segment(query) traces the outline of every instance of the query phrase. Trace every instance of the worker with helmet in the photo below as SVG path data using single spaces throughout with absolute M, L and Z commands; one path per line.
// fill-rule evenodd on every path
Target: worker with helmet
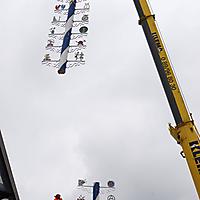
M 62 200 L 61 195 L 60 194 L 56 194 L 54 197 L 56 198 L 53 200 Z

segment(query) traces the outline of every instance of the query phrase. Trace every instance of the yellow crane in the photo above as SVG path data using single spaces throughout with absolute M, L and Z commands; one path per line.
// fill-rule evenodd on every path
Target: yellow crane
M 169 104 L 176 124 L 174 127 L 169 123 L 169 131 L 173 137 L 182 148 L 181 154 L 186 160 L 194 182 L 199 197 L 200 199 L 200 137 L 197 129 L 191 115 L 187 109 L 176 78 L 173 71 L 171 64 L 159 32 L 157 26 L 155 22 L 155 16 L 152 12 L 148 4 L 147 0 L 133 0 L 137 10 L 139 17 L 139 23 L 142 27 L 144 32 L 151 52 L 158 72 Z

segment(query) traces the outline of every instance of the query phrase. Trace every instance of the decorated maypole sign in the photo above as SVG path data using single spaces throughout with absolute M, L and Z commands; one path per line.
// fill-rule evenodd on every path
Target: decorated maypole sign
M 86 64 L 85 63 L 85 50 L 86 46 L 85 44 L 86 40 L 85 40 L 88 31 L 88 27 L 87 27 L 89 19 L 88 15 L 90 6 L 89 5 L 88 0 L 56 0 L 59 2 L 55 6 L 54 14 L 55 14 L 52 20 L 52 26 L 50 29 L 49 37 L 46 48 L 46 53 L 42 62 L 46 66 L 57 68 L 59 74 L 64 74 L 67 69 Z
M 108 197 L 107 195 L 107 200 L 115 200 L 115 196 L 113 194 L 109 194 L 112 192 L 113 193 L 115 189 L 115 183 L 113 181 L 109 181 L 107 182 L 107 186 L 100 186 L 100 182 L 94 182 L 94 184 L 92 185 L 86 185 L 86 180 L 84 180 L 80 179 L 79 181 L 78 179 L 78 185 L 79 189 L 82 188 L 86 189 L 87 188 L 92 188 L 92 200 L 99 200 L 100 198 L 100 193 L 102 198 L 103 196 L 103 194 L 109 193 Z M 88 200 L 86 199 L 85 198 L 85 194 L 84 197 L 81 193 L 81 196 L 80 194 L 78 199 L 77 197 L 77 200 Z M 101 191 L 104 190 L 103 192 Z

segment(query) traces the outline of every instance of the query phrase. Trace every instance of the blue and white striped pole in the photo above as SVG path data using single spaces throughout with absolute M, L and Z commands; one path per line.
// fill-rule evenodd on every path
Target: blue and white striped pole
M 93 188 L 93 200 L 98 200 L 98 198 L 100 190 L 100 183 L 99 182 L 95 182 Z
M 73 21 L 75 10 L 76 4 L 76 0 L 72 0 L 69 7 L 67 21 L 66 19 L 65 32 L 62 46 L 60 59 L 59 64 L 59 68 L 58 73 L 60 74 L 64 74 L 66 69 L 68 53 L 69 51 L 69 47 L 71 35 L 72 33 Z

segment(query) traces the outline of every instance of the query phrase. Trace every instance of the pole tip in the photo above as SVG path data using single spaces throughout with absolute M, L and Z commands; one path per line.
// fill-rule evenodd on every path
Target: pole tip
M 65 67 L 61 67 L 58 71 L 58 74 L 65 74 L 66 70 L 66 68 Z

